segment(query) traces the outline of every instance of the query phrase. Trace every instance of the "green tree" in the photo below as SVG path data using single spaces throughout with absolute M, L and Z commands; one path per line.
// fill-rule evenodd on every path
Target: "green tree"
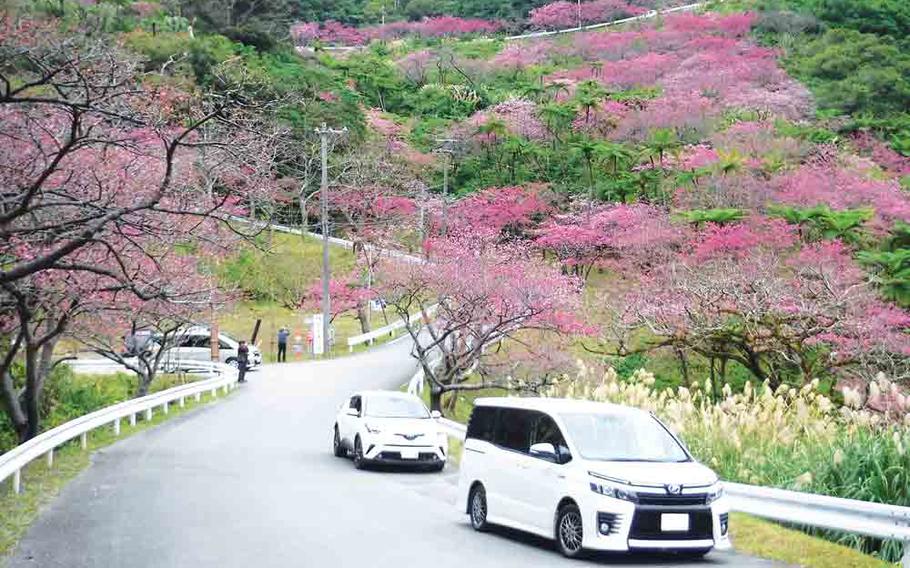
M 692 224 L 698 229 L 707 223 L 722 225 L 739 221 L 745 217 L 745 211 L 734 208 L 717 208 L 706 210 L 692 210 L 683 212 L 681 215 L 686 221 Z

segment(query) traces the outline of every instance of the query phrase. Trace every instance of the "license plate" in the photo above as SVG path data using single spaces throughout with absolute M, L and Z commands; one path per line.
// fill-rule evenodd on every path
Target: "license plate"
M 419 450 L 415 449 L 403 449 L 400 451 L 402 459 L 416 460 L 419 456 Z
M 689 514 L 661 514 L 661 531 L 666 532 L 684 532 L 689 530 Z

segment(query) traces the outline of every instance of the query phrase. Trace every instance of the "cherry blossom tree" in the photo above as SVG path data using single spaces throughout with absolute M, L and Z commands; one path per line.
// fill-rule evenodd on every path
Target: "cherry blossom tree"
M 97 354 L 121 365 L 133 372 L 137 378 L 136 397 L 147 395 L 159 371 L 165 370 L 163 364 L 169 350 L 177 345 L 182 330 L 219 308 L 223 308 L 228 296 L 218 289 L 212 278 L 202 275 L 196 258 L 171 254 L 163 260 L 159 269 L 149 269 L 159 283 L 153 296 L 142 297 L 127 289 L 101 294 L 90 309 L 85 310 L 68 331 L 69 335 Z M 149 342 L 141 348 L 132 344 L 138 333 L 148 334 Z
M 104 40 L 73 35 L 62 39 L 53 23 L 0 18 L 0 121 L 0 179 L 6 189 L 0 199 L 0 255 L 5 259 L 0 274 L 0 318 L 6 334 L 0 344 L 0 382 L 4 407 L 24 440 L 40 432 L 40 399 L 56 341 L 92 303 L 118 291 L 146 301 L 167 296 L 165 282 L 157 278 L 164 255 L 176 245 L 196 244 L 201 250 L 224 243 L 224 237 L 236 231 L 223 223 L 235 203 L 269 193 L 273 174 L 269 152 L 262 154 L 264 135 L 247 113 L 240 111 L 229 88 L 215 97 L 191 96 L 161 84 L 147 84 L 131 57 Z M 10 368 L 21 353 L 25 364 L 25 389 L 17 393 Z
M 682 229 L 672 224 L 667 213 L 656 207 L 641 204 L 608 206 L 596 210 L 589 214 L 571 214 L 555 217 L 552 222 L 541 227 L 535 243 L 541 249 L 554 253 L 563 264 L 564 269 L 586 279 L 594 267 L 609 267 L 620 270 L 626 270 L 635 267 L 645 268 L 661 263 L 683 242 L 685 233 Z
M 560 275 L 553 267 L 532 257 L 532 250 L 515 242 L 507 245 L 483 243 L 481 247 L 471 238 L 432 239 L 429 244 L 430 258 L 426 263 L 384 262 L 381 273 L 381 295 L 393 310 L 407 323 L 406 327 L 414 342 L 414 354 L 424 372 L 430 388 L 431 408 L 441 411 L 443 394 L 453 392 L 491 388 L 509 389 L 507 380 L 472 382 L 468 380 L 490 349 L 503 341 L 521 341 L 522 334 L 533 330 L 552 333 L 570 333 L 584 330 L 574 316 L 578 306 L 578 286 L 574 279 Z M 430 318 L 430 306 L 437 306 L 435 320 Z M 422 314 L 422 318 L 409 319 L 412 314 Z
M 580 3 L 559 0 L 534 9 L 529 13 L 529 23 L 535 27 L 545 29 L 563 29 L 593 23 L 598 23 L 627 17 L 644 13 L 646 10 L 620 0 L 597 0 Z
M 660 269 L 639 277 L 628 292 L 609 299 L 612 325 L 607 327 L 606 339 L 614 355 L 668 348 L 678 355 L 683 373 L 687 377 L 687 354 L 696 354 L 708 359 L 713 379 L 724 382 L 727 363 L 734 360 L 760 381 L 768 381 L 773 388 L 794 377 L 806 381 L 823 376 L 876 373 L 882 369 L 882 363 L 910 356 L 910 345 L 903 331 L 910 319 L 910 314 L 880 301 L 843 245 L 837 242 L 812 245 L 793 251 L 793 239 L 754 239 L 755 233 L 709 227 L 706 242 L 696 239 L 698 246 L 693 252 L 683 252 Z
M 364 303 L 375 298 L 374 292 L 364 287 L 355 273 L 332 278 L 329 283 L 329 293 L 331 300 L 331 306 L 330 323 L 334 321 L 338 316 L 355 310 L 359 310 Z M 320 311 L 322 299 L 322 283 L 315 283 L 303 294 L 297 307 L 313 311 Z
M 504 233 L 514 236 L 523 236 L 539 218 L 551 211 L 552 207 L 542 187 L 514 187 L 491 188 L 474 194 L 456 203 L 450 210 L 450 231 L 454 232 L 471 233 L 476 235 L 489 233 L 493 237 L 500 237 Z

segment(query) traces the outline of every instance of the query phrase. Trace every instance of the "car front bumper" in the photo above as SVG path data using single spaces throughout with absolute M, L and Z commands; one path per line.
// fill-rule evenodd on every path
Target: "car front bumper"
M 666 552 L 710 549 L 725 550 L 732 548 L 729 538 L 729 509 L 726 498 L 722 498 L 709 505 L 693 507 L 671 507 L 641 506 L 628 502 L 607 498 L 587 503 L 582 512 L 584 519 L 584 547 L 591 550 L 612 551 L 662 551 Z M 660 526 L 660 515 L 665 514 L 689 514 L 690 530 L 679 532 L 662 532 Z
M 425 445 L 416 446 L 395 444 L 382 444 L 378 443 L 366 446 L 364 453 L 364 460 L 369 463 L 421 467 L 438 465 L 446 461 L 445 449 L 441 447 Z

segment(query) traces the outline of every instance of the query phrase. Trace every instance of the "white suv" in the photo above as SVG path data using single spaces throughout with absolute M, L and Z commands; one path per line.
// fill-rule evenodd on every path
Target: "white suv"
M 573 558 L 588 550 L 615 551 L 642 550 L 674 551 L 691 556 L 702 556 L 713 548 L 728 549 L 728 503 L 716 474 L 693 459 L 683 444 L 653 415 L 640 409 L 586 401 L 538 398 L 484 398 L 476 400 L 465 439 L 457 504 L 476 530 L 485 530 L 491 522 L 555 539 L 562 554 Z
M 445 467 L 448 437 L 437 425 L 438 412 L 431 413 L 419 398 L 410 394 L 388 391 L 367 391 L 352 395 L 338 410 L 334 427 L 333 449 L 335 457 L 344 457 L 351 453 L 356 468 L 361 469 L 370 464 L 388 464 L 414 466 L 439 471 Z

